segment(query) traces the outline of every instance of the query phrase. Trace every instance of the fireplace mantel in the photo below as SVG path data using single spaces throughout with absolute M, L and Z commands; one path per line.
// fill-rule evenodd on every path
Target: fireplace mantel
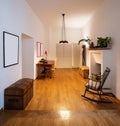
M 89 50 L 111 50 L 111 48 L 107 48 L 106 47 L 102 48 L 89 48 Z
M 98 72 L 102 74 L 106 67 L 109 67 L 111 70 L 110 76 L 112 76 L 112 64 L 113 66 L 112 59 L 112 50 L 110 49 L 89 49 L 88 51 L 89 57 L 88 61 L 89 65 L 88 63 L 90 70 L 89 69 L 90 73 L 91 76 L 91 73 L 98 73 Z M 107 79 L 106 83 L 106 87 L 111 87 L 112 83 L 112 82 L 111 78 L 113 77 L 109 77 L 109 79 Z

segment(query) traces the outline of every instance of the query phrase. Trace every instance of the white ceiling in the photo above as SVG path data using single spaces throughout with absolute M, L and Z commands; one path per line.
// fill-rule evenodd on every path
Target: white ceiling
M 51 25 L 60 26 L 62 23 L 62 14 L 65 13 L 65 18 L 66 26 L 71 27 L 82 27 L 90 18 L 98 7 L 102 4 L 104 0 L 26 0 L 33 10 L 43 23 L 44 23 L 51 26 Z

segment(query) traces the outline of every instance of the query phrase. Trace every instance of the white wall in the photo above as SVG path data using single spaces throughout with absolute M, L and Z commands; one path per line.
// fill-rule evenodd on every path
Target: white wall
M 96 38 L 102 36 L 100 37 L 104 37 L 108 36 L 112 37 L 112 42 L 113 44 L 112 49 L 111 51 L 112 53 L 111 58 L 112 56 L 112 61 L 109 61 L 109 57 L 107 57 L 107 63 L 108 61 L 110 65 L 111 63 L 112 68 L 111 75 L 111 80 L 113 80 L 112 89 L 113 89 L 113 93 L 120 99 L 120 76 L 119 78 L 120 72 L 120 48 L 119 50 L 120 44 L 120 16 L 119 12 L 120 4 L 120 0 L 105 0 L 105 1 L 102 6 L 99 7 L 99 8 L 94 15 L 87 25 L 84 27 L 83 31 L 83 35 L 90 36 L 88 37 L 92 38 L 95 43 L 96 43 Z
M 63 40 L 62 39 L 61 34 L 61 27 L 49 27 L 48 32 L 49 32 L 48 39 L 48 58 L 51 59 L 56 59 L 56 44 L 60 42 L 59 41 Z M 77 42 L 81 39 L 82 31 L 80 28 L 70 28 L 66 27 L 66 40 L 70 43 L 79 43 Z
M 21 33 L 24 33 L 32 37 L 35 43 L 37 41 L 44 42 L 44 28 L 43 24 L 39 21 L 37 16 L 36 16 L 28 5 L 25 0 L 0 0 L 0 107 L 3 107 L 4 105 L 4 89 L 22 77 L 22 65 L 21 50 L 22 52 L 21 43 Z M 19 63 L 18 65 L 10 66 L 12 67 L 3 68 L 3 31 L 6 31 L 14 34 L 19 35 Z M 38 59 L 36 57 L 34 62 L 37 62 Z M 36 50 L 34 50 L 34 57 L 36 54 Z M 35 76 L 35 73 L 34 74 Z
M 66 44 L 59 44 L 59 42 L 56 46 L 56 54 L 57 58 L 56 65 L 57 68 L 72 68 L 72 49 L 73 45 L 68 43 Z

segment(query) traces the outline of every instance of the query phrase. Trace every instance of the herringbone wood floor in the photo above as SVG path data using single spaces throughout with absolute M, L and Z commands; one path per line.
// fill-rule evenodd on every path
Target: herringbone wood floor
M 85 82 L 87 81 L 80 77 L 78 69 L 56 69 L 54 78 L 48 78 L 37 80 L 34 81 L 34 95 L 32 99 L 26 108 L 26 110 L 12 111 L 14 110 L 4 110 L 6 111 L 0 113 L 0 125 L 3 126 L 85 126 L 83 125 L 90 126 L 119 126 L 120 122 L 120 102 L 114 97 L 105 97 L 106 99 L 110 99 L 114 103 L 110 104 L 102 103 L 97 103 L 89 101 L 81 97 L 81 93 L 83 95 Z

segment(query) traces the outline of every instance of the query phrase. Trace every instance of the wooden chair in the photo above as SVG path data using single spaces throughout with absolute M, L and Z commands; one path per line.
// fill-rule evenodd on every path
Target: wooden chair
M 45 77 L 47 77 L 52 78 L 52 72 L 51 71 L 52 67 L 50 66 L 46 66 L 45 69 L 45 75 L 46 73 Z
M 46 77 L 53 78 L 55 74 L 55 66 L 53 65 L 51 66 L 49 66 L 45 67 L 46 75 Z
M 105 100 L 102 99 L 102 95 L 106 95 L 103 91 L 103 87 L 106 80 L 111 70 L 107 67 L 106 68 L 103 74 L 101 75 L 95 74 L 91 74 L 93 75 L 89 78 L 89 82 L 87 84 L 86 82 L 84 94 L 83 93 L 82 97 L 87 98 L 87 99 L 92 101 L 99 102 L 111 103 L 111 101 Z M 99 97 L 100 98 L 96 100 L 96 99 L 88 97 L 86 95 L 87 92 L 89 92 L 95 95 L 98 95 Z

